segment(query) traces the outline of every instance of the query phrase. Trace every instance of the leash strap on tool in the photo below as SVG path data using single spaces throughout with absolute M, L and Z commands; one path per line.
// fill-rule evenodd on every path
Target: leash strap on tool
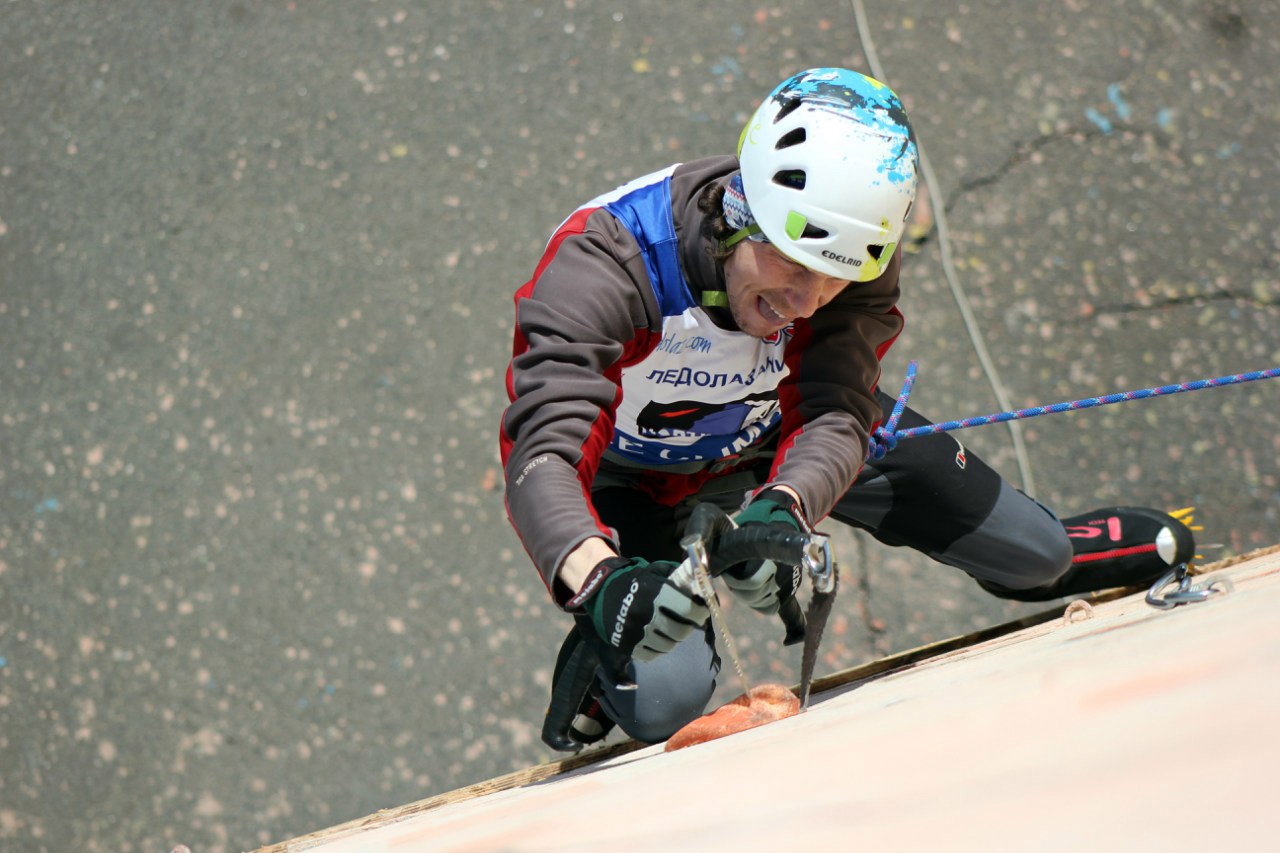
M 1167 385 L 1152 388 L 1120 392 L 1094 397 L 936 423 L 893 432 L 894 437 L 899 439 L 930 435 L 983 425 L 1026 419 L 1043 415 L 1074 411 L 1125 402 L 1250 382 L 1280 376 L 1280 366 L 1270 369 Z M 896 427 L 896 418 L 905 406 L 915 379 L 917 362 L 913 360 L 908 365 L 907 378 L 886 428 Z

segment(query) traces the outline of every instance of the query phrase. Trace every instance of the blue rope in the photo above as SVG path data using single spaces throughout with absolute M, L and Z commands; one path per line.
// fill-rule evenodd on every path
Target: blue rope
M 913 359 L 908 365 L 905 381 L 888 421 L 884 425 L 884 429 L 891 434 L 896 433 L 897 425 L 905 409 L 907 401 L 913 386 L 917 371 L 917 362 Z
M 1152 388 L 1121 392 L 1067 402 L 1063 402 L 932 424 L 893 432 L 894 438 L 899 439 L 935 434 L 994 423 L 1025 419 L 1042 415 L 1081 410 L 1111 404 L 1237 384 L 1280 376 L 1280 367 L 1168 385 Z M 908 365 L 907 376 L 886 428 L 894 430 L 914 383 L 917 365 L 913 359 Z

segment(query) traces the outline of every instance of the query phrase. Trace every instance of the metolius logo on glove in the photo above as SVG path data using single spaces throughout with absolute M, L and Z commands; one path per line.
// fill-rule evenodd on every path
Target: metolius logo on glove
M 639 581 L 637 580 L 632 582 L 627 595 L 624 598 L 618 613 L 614 631 L 610 639 L 611 644 L 615 647 L 619 647 L 621 640 L 626 616 L 633 601 L 635 596 L 639 589 Z

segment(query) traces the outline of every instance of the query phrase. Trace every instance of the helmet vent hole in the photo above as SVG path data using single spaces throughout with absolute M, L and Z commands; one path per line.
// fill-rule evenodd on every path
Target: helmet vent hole
M 800 239 L 822 239 L 830 236 L 830 232 L 811 224 L 807 224 L 804 229 Z
M 783 119 L 802 105 L 803 101 L 801 98 L 784 98 L 782 105 L 774 119 L 775 124 Z
M 807 180 L 806 173 L 802 170 L 784 170 L 776 173 L 773 177 L 773 182 L 781 186 L 793 189 L 800 190 L 804 190 Z
M 802 127 L 794 129 L 783 136 L 778 140 L 775 146 L 775 150 L 780 150 L 798 145 L 806 141 L 807 136 L 805 128 Z
M 879 261 L 883 252 L 885 247 L 881 245 L 869 244 L 867 247 L 867 252 L 874 260 Z

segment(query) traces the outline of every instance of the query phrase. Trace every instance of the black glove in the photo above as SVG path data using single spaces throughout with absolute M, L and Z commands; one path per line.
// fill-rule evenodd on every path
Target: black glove
M 770 560 L 741 563 L 728 569 L 723 576 L 726 585 L 752 608 L 764 614 L 775 614 L 785 602 L 794 597 L 801 584 L 803 574 L 800 566 L 780 566 Z M 809 532 L 809 526 L 797 501 L 788 493 L 779 489 L 766 489 L 760 493 L 733 519 L 738 526 L 767 525 L 782 533 Z
M 705 626 L 711 616 L 704 598 L 672 582 L 670 575 L 679 567 L 676 563 L 664 561 L 650 562 L 640 558 L 613 557 L 600 562 L 588 577 L 578 594 L 567 602 L 566 610 L 587 615 L 599 638 L 624 656 L 642 661 L 650 660 L 670 650 L 697 629 Z

